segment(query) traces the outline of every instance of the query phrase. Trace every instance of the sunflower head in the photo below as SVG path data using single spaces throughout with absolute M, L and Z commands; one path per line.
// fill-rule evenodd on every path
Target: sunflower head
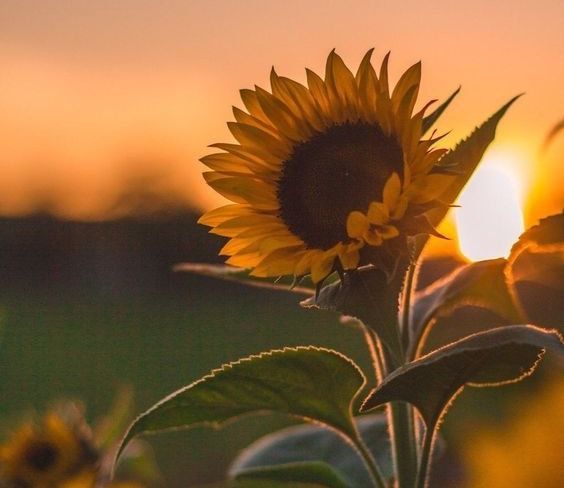
M 63 486 L 63 482 L 75 475 L 77 471 L 87 466 L 93 466 L 96 459 L 93 448 L 81 432 L 56 413 L 48 413 L 42 420 L 41 425 L 36 425 L 30 422 L 21 427 L 4 445 L 0 446 L 0 479 L 9 487 L 40 487 Z
M 271 91 L 257 87 L 253 90 L 242 90 L 241 95 L 246 111 L 234 107 L 235 122 L 227 124 L 238 144 L 213 144 L 222 151 L 204 157 L 201 161 L 211 169 L 203 175 L 210 186 L 233 203 L 206 213 L 199 221 L 213 228 L 211 232 L 230 238 L 220 253 L 228 257 L 227 264 L 252 269 L 252 275 L 260 277 L 310 274 L 314 283 L 319 283 L 334 270 L 352 270 L 363 264 L 373 264 L 387 270 L 405 248 L 408 236 L 435 232 L 424 216 L 425 212 L 441 203 L 438 199 L 451 177 L 436 171 L 437 162 L 445 150 L 432 148 L 438 138 L 423 139 L 422 121 L 426 107 L 414 113 L 420 82 L 421 66 L 418 62 L 404 73 L 391 92 L 388 83 L 388 55 L 384 59 L 377 75 L 368 51 L 354 76 L 335 52 L 329 54 L 324 79 L 307 69 L 307 87 L 271 71 Z

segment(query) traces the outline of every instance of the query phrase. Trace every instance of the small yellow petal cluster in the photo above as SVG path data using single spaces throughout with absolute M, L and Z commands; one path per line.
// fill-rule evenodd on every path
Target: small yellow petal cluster
M 394 238 L 399 235 L 399 229 L 392 224 L 403 217 L 407 208 L 408 202 L 407 198 L 401 195 L 401 183 L 398 173 L 393 173 L 386 183 L 383 192 L 383 202 L 371 202 L 366 214 L 359 211 L 354 211 L 349 214 L 347 221 L 347 233 L 349 237 L 373 246 L 380 246 L 386 240 Z

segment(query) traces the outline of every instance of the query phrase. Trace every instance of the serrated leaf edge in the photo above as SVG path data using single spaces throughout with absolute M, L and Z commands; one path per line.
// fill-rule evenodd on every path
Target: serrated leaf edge
M 112 470 L 112 477 L 120 457 L 128 443 L 137 435 L 143 433 L 147 435 L 165 432 L 170 432 L 190 429 L 199 426 L 207 426 L 216 429 L 240 418 L 254 413 L 269 412 L 272 410 L 266 409 L 258 410 L 240 415 L 235 416 L 224 421 L 217 422 L 211 421 L 203 421 L 192 424 L 188 426 L 170 427 L 148 432 L 136 432 L 131 435 L 133 428 L 139 421 L 158 409 L 164 404 L 175 397 L 192 388 L 232 369 L 237 365 L 254 361 L 266 357 L 270 357 L 288 352 L 312 351 L 328 353 L 343 359 L 351 365 L 360 375 L 362 382 L 357 391 L 351 399 L 351 406 L 358 395 L 362 390 L 367 382 L 365 374 L 354 361 L 345 355 L 335 350 L 323 347 L 321 346 L 307 346 L 285 347 L 281 349 L 276 349 L 255 354 L 224 364 L 202 377 L 186 386 L 175 391 L 159 401 L 137 417 L 131 424 L 120 443 L 115 455 Z M 322 425 L 335 431 L 342 435 L 343 433 L 339 431 L 334 427 L 316 419 L 311 419 L 290 414 L 287 415 L 308 420 L 318 425 Z
M 457 344 L 466 341 L 470 337 L 486 334 L 491 331 L 485 331 L 467 336 L 449 344 L 442 346 L 399 368 L 394 371 L 383 380 L 376 388 L 371 391 L 362 403 L 359 410 L 362 413 L 366 413 L 381 405 L 381 404 L 372 405 L 367 411 L 365 408 L 366 403 L 370 400 L 374 393 L 403 373 L 407 368 L 412 369 L 414 363 L 419 363 L 428 360 L 429 356 L 435 355 L 448 348 L 453 348 Z M 533 373 L 542 357 L 545 354 L 546 348 L 532 345 L 541 350 L 537 359 L 531 368 L 519 377 L 497 382 L 483 383 L 478 384 L 471 382 L 464 383 L 463 387 L 467 385 L 474 387 L 489 387 L 505 385 L 517 382 Z M 547 329 L 530 325 L 511 325 L 490 330 L 506 330 L 515 327 L 525 327 L 553 335 L 559 340 L 562 348 L 564 349 L 564 339 L 557 329 Z M 509 340 L 503 345 L 512 344 L 524 344 L 516 340 L 513 341 Z M 468 347 L 463 350 L 478 350 L 484 347 Z M 432 362 L 435 362 L 441 358 L 437 358 Z

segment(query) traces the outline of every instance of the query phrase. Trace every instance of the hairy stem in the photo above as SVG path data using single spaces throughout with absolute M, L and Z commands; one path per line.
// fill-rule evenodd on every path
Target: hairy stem
M 432 459 L 432 455 L 435 433 L 434 429 L 431 429 L 427 427 L 424 435 L 421 455 L 415 488 L 426 488 L 428 485 L 429 469 Z
M 401 402 L 392 402 L 388 407 L 388 414 L 394 463 L 396 470 L 398 484 L 400 488 L 412 488 L 415 483 L 417 471 L 417 460 L 418 448 L 416 438 L 413 407 L 407 403 Z M 409 346 L 411 332 L 410 313 L 412 296 L 416 279 L 416 263 L 409 263 L 406 273 L 401 298 L 401 308 L 397 332 L 401 334 L 401 341 L 404 352 Z M 393 358 L 387 357 L 388 371 L 395 369 L 401 365 L 390 363 Z M 403 356 L 403 364 L 409 359 Z
M 382 360 L 383 356 L 381 349 L 382 347 L 380 342 L 374 332 L 368 327 L 364 327 L 365 340 L 367 344 L 372 362 L 374 373 L 376 379 L 376 383 L 380 384 L 385 376 L 387 375 L 386 367 Z
M 410 341 L 411 329 L 410 312 L 411 314 L 411 300 L 415 285 L 416 280 L 417 268 L 415 263 L 411 263 L 407 270 L 402 293 L 402 306 L 400 322 L 400 328 L 402 336 L 402 341 L 404 350 L 408 349 Z

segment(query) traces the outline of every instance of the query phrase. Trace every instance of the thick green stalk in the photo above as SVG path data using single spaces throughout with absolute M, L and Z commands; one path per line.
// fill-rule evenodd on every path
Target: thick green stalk
M 423 443 L 417 479 L 415 487 L 418 488 L 426 488 L 428 485 L 429 469 L 432 459 L 433 444 L 435 432 L 427 428 L 423 439 Z
M 418 449 L 415 432 L 413 407 L 407 403 L 401 402 L 392 402 L 388 407 L 388 418 L 390 429 L 393 458 L 396 469 L 397 482 L 400 488 L 411 488 L 415 485 L 417 473 L 417 453 Z M 401 299 L 402 303 L 400 321 L 398 325 L 398 334 L 400 334 L 403 350 L 407 349 L 410 338 L 410 317 L 411 299 L 416 277 L 416 268 L 414 263 L 410 263 L 406 273 Z M 385 360 L 388 367 L 386 369 L 390 372 L 402 365 L 394 364 L 392 359 L 389 355 Z M 402 356 L 402 364 L 406 361 L 405 352 Z

